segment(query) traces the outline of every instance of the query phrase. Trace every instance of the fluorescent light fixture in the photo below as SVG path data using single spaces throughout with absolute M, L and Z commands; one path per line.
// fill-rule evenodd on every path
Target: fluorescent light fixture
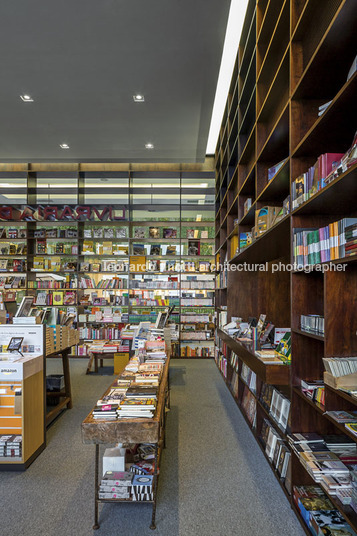
M 8 183 L 0 183 L 0 187 L 10 187 L 10 184 Z
M 206 154 L 211 155 L 215 153 L 216 146 L 230 85 L 242 29 L 247 8 L 248 0 L 232 0 L 228 20 L 222 57 L 215 98 L 211 120 L 211 122 L 207 145 Z
M 66 143 L 62 143 L 61 145 L 60 143 L 60 148 L 63 149 L 68 149 L 71 147 Z
M 145 98 L 144 95 L 140 94 L 135 94 L 137 95 L 133 95 L 133 98 L 134 102 L 145 102 Z
M 208 186 L 208 183 L 202 183 L 201 182 L 200 187 L 205 188 L 209 187 Z
M 154 149 L 154 145 L 151 143 L 147 143 L 146 145 L 145 143 L 145 148 L 149 150 Z
M 25 95 L 20 95 L 20 98 L 23 100 L 21 101 L 28 102 L 33 102 L 33 98 L 29 95 L 27 94 L 23 94 Z

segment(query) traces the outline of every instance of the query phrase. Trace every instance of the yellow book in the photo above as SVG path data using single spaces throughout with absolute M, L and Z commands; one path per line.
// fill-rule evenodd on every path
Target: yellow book
M 103 242 L 103 254 L 106 255 L 112 255 L 113 253 L 113 251 L 112 242 L 106 241 L 107 242 Z
M 231 239 L 231 259 L 236 255 L 238 246 L 238 237 L 237 235 L 233 235 Z
M 131 256 L 130 259 L 130 271 L 135 272 L 145 272 L 146 270 L 146 256 Z
M 64 292 L 62 291 L 56 291 L 54 292 L 53 293 L 53 305 L 63 305 L 64 297 Z
M 84 240 L 83 243 L 83 253 L 94 253 L 93 246 L 93 241 L 88 240 Z

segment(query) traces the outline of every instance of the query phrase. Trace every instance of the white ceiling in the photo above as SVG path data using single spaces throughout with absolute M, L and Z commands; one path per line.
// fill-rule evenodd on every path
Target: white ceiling
M 195 162 L 204 159 L 230 4 L 230 0 L 2 0 L 0 4 L 0 104 L 0 161 L 52 161 Z M 135 104 L 132 98 L 133 93 L 144 93 L 145 103 Z M 33 103 L 22 103 L 19 94 L 30 94 L 34 99 Z M 153 151 L 146 150 L 144 146 L 148 141 L 156 145 Z M 65 142 L 71 146 L 69 150 L 60 149 L 58 145 Z

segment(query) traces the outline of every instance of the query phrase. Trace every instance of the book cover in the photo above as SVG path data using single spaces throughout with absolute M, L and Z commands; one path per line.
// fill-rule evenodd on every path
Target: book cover
M 173 228 L 164 228 L 163 231 L 163 238 L 169 239 L 170 238 L 177 238 L 177 230 Z
M 152 238 L 156 238 L 154 239 L 160 238 L 160 231 L 159 227 L 149 227 L 149 237 Z M 165 239 L 165 236 L 164 237 Z
M 145 238 L 145 232 L 146 228 L 144 227 L 138 227 L 134 228 L 134 234 L 133 238 L 137 238 L 141 239 Z
M 161 246 L 158 244 L 152 244 L 150 248 L 150 255 L 161 255 Z

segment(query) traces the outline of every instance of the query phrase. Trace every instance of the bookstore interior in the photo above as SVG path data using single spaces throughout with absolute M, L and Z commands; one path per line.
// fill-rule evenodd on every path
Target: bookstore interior
M 89 521 L 87 510 L 77 514 L 85 533 L 69 527 L 68 536 L 89 534 L 92 528 L 102 534 L 137 534 L 136 523 L 143 517 L 145 528 L 160 528 L 161 492 L 182 443 L 192 441 L 188 434 L 170 455 L 169 435 L 198 415 L 179 407 L 180 394 L 196 374 L 212 379 L 217 399 L 200 407 L 199 397 L 186 401 L 201 414 L 218 405 L 236 434 L 238 464 L 247 464 L 238 441 L 248 442 L 271 481 L 271 493 L 288 507 L 296 535 L 357 536 L 357 186 L 357 111 L 356 0 L 210 0 L 203 10 L 209 12 L 202 36 L 209 49 L 203 54 L 194 36 L 195 24 L 187 29 L 187 47 L 171 24 L 177 7 L 167 8 L 165 36 L 170 36 L 170 47 L 182 47 L 176 65 L 165 54 L 149 76 L 145 57 L 139 64 L 148 89 L 140 95 L 127 79 L 132 108 L 108 87 L 123 82 L 118 74 L 108 76 L 100 57 L 110 46 L 123 47 L 123 36 L 112 37 L 95 19 L 99 12 L 112 31 L 123 7 L 88 5 L 91 29 L 101 31 L 98 56 L 85 63 L 95 50 L 89 43 L 63 71 L 68 57 L 55 59 L 60 41 L 45 51 L 49 34 L 42 32 L 34 48 L 42 67 L 58 86 L 55 99 L 65 99 L 48 127 L 52 82 L 43 89 L 32 59 L 26 57 L 20 79 L 16 70 L 22 42 L 10 54 L 7 85 L 1 99 L 10 108 L 0 129 L 0 467 L 0 482 L 21 501 L 22 486 L 43 486 L 46 473 L 36 473 L 44 462 L 55 466 L 61 454 L 50 446 L 71 420 L 72 434 L 79 438 L 74 449 L 88 452 L 88 465 L 77 478 L 91 480 L 85 502 L 93 504 Z M 217 81 L 230 26 L 235 36 L 236 46 L 212 150 L 206 149 Z M 179 75 L 187 80 L 187 93 L 176 87 L 171 95 L 179 113 L 171 114 L 159 84 L 157 73 L 161 66 L 179 87 Z M 97 70 L 109 99 L 97 114 L 81 98 L 83 89 L 94 102 L 103 88 L 91 75 Z M 152 50 L 158 52 L 164 46 L 153 17 L 146 5 L 140 29 L 151 24 Z M 141 152 L 129 148 L 143 136 L 155 131 L 158 142 L 146 143 Z M 206 489 L 207 465 L 187 467 Z M 58 7 L 72 46 L 78 29 Z M 11 31 L 18 35 L 14 7 L 3 13 Z M 140 80 L 131 68 L 136 50 L 129 52 L 124 76 Z M 74 96 L 64 91 L 63 74 L 74 77 Z M 27 536 L 40 533 L 16 523 L 11 512 L 9 522 Z M 190 530 L 177 529 L 177 535 L 198 535 L 194 519 Z M 122 532 L 120 509 L 125 509 L 129 532 Z M 103 503 L 149 503 L 150 511 L 142 505 L 103 506 Z M 25 9 L 20 20 L 26 25 L 36 20 Z M 105 529 L 107 519 L 116 514 L 114 532 Z M 17 108 L 8 95 L 10 89 L 20 93 Z M 126 6 L 125 23 L 132 24 L 133 9 Z M 234 9 L 241 10 L 241 27 L 234 21 Z M 234 533 L 223 525 L 219 536 Z M 249 508 L 262 508 L 253 497 Z M 218 487 L 224 489 L 225 466 Z M 254 467 L 250 477 L 260 486 Z M 56 151 L 48 144 L 59 137 Z M 246 529 L 243 535 L 264 534 Z M 203 60 L 207 74 L 197 67 Z M 202 13 L 191 20 L 200 24 Z M 149 53 L 149 68 L 156 63 Z M 109 139 L 117 132 L 118 144 Z

